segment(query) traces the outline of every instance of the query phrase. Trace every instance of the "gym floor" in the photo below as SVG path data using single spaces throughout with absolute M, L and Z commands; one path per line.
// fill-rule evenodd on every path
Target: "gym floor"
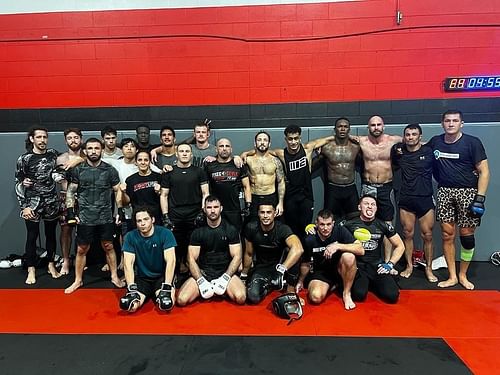
M 54 281 L 44 270 L 37 270 L 38 277 L 36 286 L 24 285 L 25 271 L 18 268 L 0 270 L 0 296 L 2 300 L 0 331 L 2 374 L 158 374 L 325 374 L 332 371 L 339 373 L 394 374 L 499 374 L 496 355 L 500 346 L 500 317 L 499 268 L 484 262 L 474 262 L 470 268 L 470 279 L 476 284 L 476 291 L 465 291 L 459 286 L 442 291 L 427 282 L 422 269 L 416 269 L 409 280 L 398 278 L 401 289 L 400 302 L 395 305 L 384 304 L 372 294 L 353 311 L 344 311 L 339 295 L 333 293 L 320 307 L 306 303 L 303 318 L 289 325 L 272 314 L 269 303 L 278 293 L 272 293 L 262 304 L 255 306 L 237 306 L 222 299 L 195 303 L 185 308 L 175 308 L 169 313 L 159 312 L 150 301 L 136 315 L 119 311 L 118 300 L 124 291 L 112 287 L 107 275 L 96 265 L 85 272 L 84 287 L 71 295 L 65 295 L 62 290 L 72 282 L 73 274 Z M 439 270 L 435 272 L 440 279 L 446 278 L 447 270 Z

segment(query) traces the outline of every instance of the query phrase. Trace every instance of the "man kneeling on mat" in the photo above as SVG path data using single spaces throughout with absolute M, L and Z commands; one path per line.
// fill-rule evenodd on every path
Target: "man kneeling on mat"
M 244 231 L 246 247 L 243 262 L 242 279 L 248 272 L 247 289 L 247 299 L 249 303 L 255 304 L 261 302 L 271 290 L 283 290 L 288 283 L 288 292 L 293 292 L 298 278 L 298 262 L 303 252 L 303 247 L 298 237 L 294 234 L 289 226 L 275 220 L 276 214 L 276 207 L 270 203 L 261 203 L 258 207 L 258 221 L 253 221 L 247 224 Z
M 333 213 L 327 209 L 319 211 L 316 221 L 315 234 L 307 235 L 304 242 L 304 253 L 300 267 L 300 274 L 296 289 L 298 293 L 305 285 L 308 290 L 308 298 L 312 303 L 317 304 L 323 302 L 329 292 L 340 280 L 343 285 L 342 296 L 345 310 L 353 310 L 356 306 L 351 297 L 351 289 L 356 273 L 356 256 L 362 256 L 365 252 L 360 241 L 355 239 L 351 232 L 343 226 L 343 223 L 335 223 Z
M 154 299 L 160 310 L 167 311 L 173 308 L 175 301 L 175 294 L 173 283 L 176 262 L 175 253 L 176 240 L 169 229 L 155 225 L 154 210 L 149 207 L 136 207 L 133 216 L 136 222 L 137 229 L 132 230 L 126 234 L 122 248 L 124 255 L 124 271 L 127 284 L 127 292 L 120 300 L 120 309 L 134 313 L 145 303 L 148 298 Z M 137 272 L 134 273 L 134 266 Z
M 187 258 L 191 275 L 180 288 L 177 304 L 181 306 L 187 305 L 200 296 L 204 299 L 209 299 L 216 295 L 222 296 L 226 294 L 230 299 L 238 304 L 244 304 L 246 297 L 245 288 L 243 283 L 239 277 L 235 275 L 241 264 L 241 246 L 239 232 L 235 227 L 221 217 L 223 208 L 218 198 L 210 194 L 205 200 L 204 210 L 206 217 L 207 225 L 195 229 L 191 235 Z
M 373 196 L 365 195 L 360 198 L 358 208 L 360 211 L 360 216 L 346 222 L 344 226 L 353 234 L 356 239 L 360 240 L 364 249 L 364 255 L 358 255 L 356 260 L 358 269 L 353 284 L 351 291 L 352 297 L 354 301 L 361 301 L 365 299 L 370 288 L 379 298 L 388 303 L 397 303 L 399 296 L 399 288 L 393 276 L 398 273 L 394 268 L 394 264 L 399 261 L 405 250 L 402 240 L 391 224 L 375 217 L 377 210 L 377 201 Z M 393 247 L 393 251 L 389 259 L 384 259 L 384 237 L 387 237 L 390 243 Z

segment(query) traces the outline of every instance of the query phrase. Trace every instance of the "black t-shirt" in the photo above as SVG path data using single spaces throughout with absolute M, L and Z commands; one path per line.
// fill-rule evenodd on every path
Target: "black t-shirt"
M 161 184 L 162 188 L 168 188 L 169 192 L 168 196 L 169 216 L 172 220 L 178 220 L 187 221 L 194 220 L 201 210 L 202 204 L 202 194 L 200 185 L 207 183 L 207 178 L 205 172 L 200 168 L 192 165 L 187 168 L 181 168 L 174 166 L 172 171 L 163 174 L 161 178 Z
M 355 239 L 351 232 L 341 224 L 335 223 L 334 227 L 330 236 L 323 241 L 317 233 L 314 235 L 307 235 L 304 241 L 304 251 L 303 258 L 305 262 L 313 261 L 313 266 L 315 270 L 326 269 L 330 263 L 330 261 L 324 257 L 324 251 L 326 250 L 326 246 L 332 243 L 336 242 L 344 244 L 349 244 L 355 242 Z
M 191 236 L 190 245 L 196 246 L 200 246 L 200 252 L 198 260 L 198 264 L 201 269 L 204 269 L 208 268 L 222 272 L 225 272 L 232 258 L 230 254 L 229 245 L 240 244 L 240 239 L 238 231 L 231 225 L 224 220 L 222 220 L 220 226 L 213 228 L 207 225 L 194 230 Z
M 161 216 L 160 203 L 159 194 L 155 193 L 154 187 L 155 183 L 160 183 L 161 175 L 155 172 L 151 172 L 148 176 L 143 176 L 138 173 L 135 173 L 127 178 L 125 182 L 127 186 L 126 189 L 126 193 L 129 197 L 133 208 L 140 206 L 148 206 L 154 209 L 154 215 L 157 221 Z M 159 224 L 158 220 L 156 223 Z
M 212 161 L 214 162 L 206 163 L 205 168 L 209 181 L 211 193 L 215 195 L 220 201 L 225 211 L 240 211 L 240 205 L 239 196 L 242 189 L 241 179 L 247 176 L 247 171 L 245 165 L 241 168 L 236 167 L 233 160 L 226 163 L 222 163 L 218 161 Z
M 78 165 L 70 172 L 70 181 L 79 185 L 77 191 L 78 197 L 79 217 L 82 224 L 89 225 L 98 225 L 113 222 L 112 207 L 112 199 L 113 187 L 120 183 L 119 175 L 116 169 L 103 161 L 96 167 L 92 166 L 85 162 Z
M 255 259 L 255 265 L 274 265 L 283 260 L 284 249 L 287 248 L 286 239 L 292 235 L 293 233 L 290 227 L 276 220 L 272 229 L 268 232 L 263 231 L 258 221 L 252 221 L 244 228 L 244 236 L 248 241 L 252 243 Z
M 298 195 L 313 200 L 313 193 L 311 175 L 309 163 L 307 159 L 305 151 L 301 144 L 299 151 L 295 154 L 290 154 L 286 147 L 284 150 L 284 154 L 286 177 L 286 197 L 296 196 Z
M 465 188 L 477 188 L 478 180 L 478 175 L 475 169 L 476 164 L 483 160 L 487 159 L 484 147 L 481 141 L 476 137 L 464 134 L 455 142 L 451 144 L 445 143 L 444 138 L 444 134 L 433 137 L 429 142 L 429 146 L 434 150 L 435 163 L 434 166 L 434 176 L 440 187 Z
M 395 168 L 401 168 L 402 183 L 401 186 L 401 195 L 422 196 L 429 196 L 433 194 L 432 178 L 434 157 L 432 148 L 426 144 L 422 145 L 417 151 L 411 152 L 407 149 L 406 145 L 402 143 L 397 143 L 392 148 L 391 153 L 392 163 Z
M 359 217 L 345 222 L 344 226 L 353 234 L 354 238 L 358 240 L 362 243 L 365 253 L 363 256 L 357 256 L 357 261 L 360 262 L 376 265 L 384 261 L 384 247 L 383 242 L 384 236 L 390 238 L 396 234 L 395 227 L 377 218 L 370 222 L 364 222 Z

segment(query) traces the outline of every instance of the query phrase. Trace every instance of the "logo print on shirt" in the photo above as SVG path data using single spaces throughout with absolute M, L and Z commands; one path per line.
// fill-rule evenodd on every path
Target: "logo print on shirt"
M 306 167 L 307 163 L 307 159 L 305 156 L 295 161 L 291 161 L 287 164 L 289 164 L 289 170 L 292 171 L 298 170 L 302 168 Z

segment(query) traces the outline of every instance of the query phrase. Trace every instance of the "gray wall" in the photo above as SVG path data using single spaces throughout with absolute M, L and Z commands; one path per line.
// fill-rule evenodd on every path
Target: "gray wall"
M 0 145 L 4 160 L 1 172 L 4 176 L 0 183 L 0 196 L 4 197 L 2 206 L 0 210 L 0 235 L 2 239 L 2 245 L 0 249 L 0 258 L 12 253 L 22 254 L 24 250 L 25 230 L 23 221 L 19 216 L 19 208 L 14 192 L 14 169 L 17 158 L 24 150 L 25 133 L 1 133 L 0 138 Z M 500 198 L 494 193 L 499 189 L 497 177 L 500 173 L 500 149 L 497 149 L 496 136 L 500 128 L 500 123 L 471 123 L 465 125 L 464 132 L 477 136 L 483 141 L 488 155 L 489 164 L 492 177 L 490 182 L 486 204 L 486 212 L 483 218 L 483 223 L 476 235 L 476 249 L 475 260 L 487 260 L 492 252 L 499 250 L 497 246 L 494 233 L 499 218 Z M 213 138 L 227 137 L 232 140 L 235 154 L 253 147 L 254 129 L 218 129 L 213 131 Z M 303 128 L 302 142 L 332 134 L 331 126 Z M 283 128 L 266 128 L 272 138 L 272 148 L 284 147 Z M 51 132 L 49 138 L 49 146 L 61 151 L 66 150 L 62 132 Z M 323 193 L 322 182 L 320 178 L 316 178 L 313 183 L 314 187 L 316 212 L 322 207 Z M 441 133 L 441 126 L 437 124 L 423 124 L 424 138 L 428 140 L 431 136 Z M 442 254 L 440 233 L 437 225 L 434 231 L 435 254 Z M 401 134 L 405 125 L 386 125 L 386 133 L 395 134 Z M 352 134 L 366 135 L 365 125 L 353 125 Z M 189 130 L 177 131 L 178 142 L 191 134 Z M 136 135 L 133 131 L 119 132 L 119 139 Z M 160 130 L 152 130 L 152 142 L 159 142 L 158 134 Z M 93 136 L 99 136 L 98 132 L 84 132 L 84 139 Z M 418 238 L 417 247 L 420 242 Z

